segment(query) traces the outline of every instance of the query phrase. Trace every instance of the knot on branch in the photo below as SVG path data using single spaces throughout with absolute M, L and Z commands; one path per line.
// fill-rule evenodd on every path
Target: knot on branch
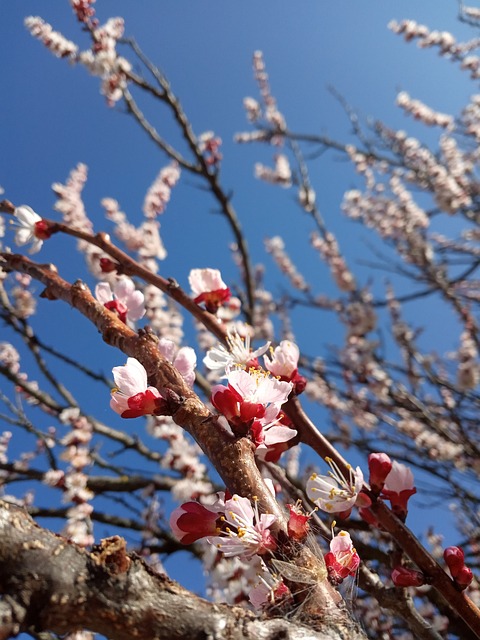
M 131 560 L 127 554 L 126 549 L 126 541 L 118 535 L 103 539 L 98 545 L 95 545 L 92 549 L 91 555 L 97 564 L 105 568 L 110 575 L 117 575 L 127 572 L 131 564 Z

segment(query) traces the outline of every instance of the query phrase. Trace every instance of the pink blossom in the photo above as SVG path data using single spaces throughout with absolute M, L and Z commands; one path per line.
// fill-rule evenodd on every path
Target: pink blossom
M 189 276 L 189 283 L 194 296 L 194 300 L 197 304 L 204 303 L 207 310 L 214 314 L 222 304 L 230 299 L 231 295 L 230 291 L 226 284 L 222 280 L 220 271 L 216 269 L 206 268 L 204 269 L 191 269 Z
M 275 349 L 271 349 L 271 355 L 265 355 L 264 358 L 265 367 L 275 376 L 284 381 L 288 381 L 293 383 L 296 394 L 302 393 L 306 386 L 306 379 L 298 373 L 298 364 L 300 352 L 298 346 L 293 342 L 284 339 Z
M 352 508 L 356 502 L 363 485 L 363 474 L 359 466 L 354 472 L 352 467 L 348 466 L 348 479 L 343 475 L 334 461 L 330 458 L 326 458 L 327 463 L 331 466 L 331 470 L 328 476 L 317 475 L 314 472 L 307 482 L 306 489 L 307 496 L 321 509 L 330 513 L 340 513 L 345 512 Z
M 50 238 L 51 232 L 48 223 L 44 220 L 28 205 L 22 205 L 15 208 L 14 213 L 16 220 L 16 224 L 18 228 L 15 235 L 15 242 L 18 246 L 22 246 L 31 242 L 32 246 L 29 251 L 30 254 L 37 253 L 41 248 L 44 240 Z
M 386 497 L 390 501 L 392 509 L 400 518 L 404 519 L 407 514 L 407 503 L 410 497 L 416 493 L 416 489 L 414 485 L 414 478 L 410 468 L 403 464 L 394 461 L 390 472 L 386 478 L 384 487 L 382 491 L 382 496 Z
M 261 460 L 277 462 L 280 455 L 290 447 L 287 443 L 297 435 L 297 431 L 282 423 L 280 419 L 276 419 L 272 421 L 268 422 L 268 412 L 262 420 L 254 420 L 250 428 L 250 435 L 256 447 L 255 453 Z
M 112 391 L 112 395 L 110 403 L 110 407 L 124 418 L 132 418 L 150 414 L 161 415 L 164 411 L 166 407 L 165 402 L 158 390 L 153 387 L 147 386 L 147 374 L 142 364 L 134 358 L 128 358 L 126 365 L 115 367 L 112 370 L 116 386 Z
M 217 385 L 213 387 L 211 399 L 213 406 L 224 415 L 233 427 L 248 429 L 253 420 L 265 418 L 265 424 L 274 420 L 281 405 L 287 400 L 292 388 L 292 383 L 279 381 L 264 373 L 257 370 L 249 372 L 239 369 L 230 372 L 227 377 L 229 386 Z M 267 406 L 269 410 L 267 415 Z
M 248 335 L 243 339 L 236 330 L 227 333 L 227 340 L 228 348 L 221 344 L 217 344 L 208 351 L 203 361 L 206 367 L 211 370 L 224 374 L 228 373 L 233 367 L 249 368 L 253 367 L 258 368 L 258 357 L 264 354 L 270 345 L 269 341 L 261 347 L 254 351 L 250 347 L 250 336 Z
M 206 507 L 197 502 L 192 501 L 183 504 L 175 509 L 170 516 L 170 526 L 176 538 L 183 544 L 190 544 L 204 537 L 218 533 L 217 520 L 221 517 L 218 508 Z
M 259 514 L 257 501 L 253 509 L 249 500 L 235 494 L 231 499 L 225 502 L 225 517 L 226 529 L 222 534 L 208 539 L 210 543 L 216 546 L 226 557 L 237 556 L 248 560 L 257 554 L 261 555 L 275 549 L 277 545 L 269 528 L 278 520 L 274 514 Z
M 196 357 L 194 349 L 190 347 L 183 347 L 179 349 L 173 341 L 165 338 L 160 338 L 158 344 L 158 348 L 160 352 L 181 374 L 188 386 L 193 387 L 195 379 Z
M 330 580 L 335 584 L 339 584 L 349 575 L 355 575 L 361 560 L 354 547 L 349 533 L 345 531 L 340 531 L 340 533 L 333 537 L 330 543 L 330 552 L 325 555 L 325 561 Z
M 95 295 L 98 301 L 102 303 L 106 308 L 116 313 L 121 321 L 125 323 L 128 320 L 133 323 L 141 318 L 145 315 L 144 294 L 140 291 L 135 289 L 135 284 L 129 277 L 123 277 L 115 283 L 112 291 L 110 284 L 107 282 L 98 283 L 95 289 Z

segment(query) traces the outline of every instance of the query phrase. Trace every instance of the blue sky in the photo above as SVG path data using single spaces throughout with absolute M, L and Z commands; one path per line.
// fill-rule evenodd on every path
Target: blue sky
M 134 35 L 147 55 L 167 74 L 197 133 L 211 129 L 223 139 L 222 185 L 233 192 L 233 202 L 245 230 L 254 262 L 265 262 L 269 270 L 268 282 L 273 291 L 280 291 L 283 281 L 263 249 L 263 238 L 280 233 L 302 271 L 315 283 L 315 292 L 333 292 L 327 271 L 308 246 L 311 221 L 299 212 L 292 193 L 256 181 L 252 174 L 255 161 L 271 164 L 272 149 L 234 144 L 232 135 L 248 128 L 241 103 L 245 96 L 258 97 L 251 66 L 252 53 L 263 50 L 273 92 L 292 131 L 324 133 L 341 140 L 351 140 L 347 118 L 327 87 L 334 86 L 361 115 L 379 118 L 390 125 L 434 141 L 434 136 L 405 117 L 395 105 L 396 93 L 403 89 L 442 112 L 457 113 L 476 89 L 450 62 L 440 59 L 436 51 L 421 51 L 387 29 L 389 20 L 411 18 L 434 29 L 451 30 L 460 39 L 471 37 L 471 32 L 457 21 L 457 3 L 452 0 L 375 0 L 366 4 L 350 0 L 332 2 L 309 0 L 299 3 L 276 0 L 229 2 L 214 0 L 209 2 L 98 0 L 95 6 L 101 23 L 115 14 L 125 17 L 126 35 Z M 38 14 L 83 48 L 89 46 L 66 0 L 40 3 L 36 0 L 2 3 L 2 87 L 0 145 L 2 149 L 0 180 L 6 196 L 16 204 L 28 204 L 46 217 L 54 217 L 51 183 L 64 181 L 78 161 L 89 165 L 89 178 L 84 194 L 88 213 L 99 230 L 105 228 L 99 199 L 108 196 L 116 198 L 133 223 L 140 224 L 144 194 L 166 160 L 120 108 L 107 109 L 96 78 L 90 77 L 84 68 L 74 68 L 50 54 L 23 26 L 24 16 Z M 227 246 L 231 238 L 223 220 L 211 212 L 214 204 L 191 177 L 185 175 L 181 185 L 176 188 L 162 221 L 162 235 L 169 254 L 161 268 L 162 275 L 175 277 L 185 288 L 191 267 L 220 267 L 227 278 L 237 278 Z M 353 264 L 366 256 L 366 232 L 345 222 L 339 209 L 344 190 L 363 184 L 337 153 L 328 153 L 311 162 L 310 169 L 319 207 Z M 95 331 L 64 305 L 41 302 L 35 324 L 46 337 L 54 330 L 59 342 L 76 353 L 99 360 L 97 366 L 106 373 L 123 358 L 98 342 Z M 57 262 L 65 279 L 85 278 L 90 285 L 95 284 L 72 252 L 73 243 L 55 237 L 42 249 L 41 261 Z M 297 316 L 300 336 L 316 337 L 316 345 L 301 344 L 308 354 L 341 334 L 337 325 L 327 317 L 312 321 Z M 145 106 L 156 127 L 175 145 L 182 142 L 162 107 Z M 109 419 L 108 398 L 92 400 L 84 389 L 87 399 L 105 421 Z M 444 329 L 443 325 L 437 334 L 434 326 L 428 336 L 432 344 Z M 75 375 L 67 371 L 68 383 L 75 385 Z M 76 327 L 75 345 L 71 344 L 71 327 Z M 364 283 L 372 275 L 363 268 Z

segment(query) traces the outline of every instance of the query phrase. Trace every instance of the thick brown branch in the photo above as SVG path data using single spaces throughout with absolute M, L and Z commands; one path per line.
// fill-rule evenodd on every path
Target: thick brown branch
M 0 640 L 6 640 L 26 630 L 49 631 L 61 634 L 84 628 L 100 633 L 113 640 L 130 640 L 135 637 L 144 640 L 194 640 L 209 637 L 221 640 L 272 640 L 279 637 L 292 640 L 358 640 L 366 638 L 355 625 L 340 619 L 324 619 L 318 632 L 284 619 L 261 619 L 240 608 L 210 603 L 187 591 L 174 582 L 148 568 L 142 560 L 126 553 L 124 540 L 118 537 L 105 539 L 90 553 L 54 534 L 37 526 L 23 509 L 2 501 L 0 507 Z

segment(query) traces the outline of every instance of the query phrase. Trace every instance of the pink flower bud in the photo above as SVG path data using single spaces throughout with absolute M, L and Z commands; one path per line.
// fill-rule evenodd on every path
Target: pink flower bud
M 417 587 L 422 586 L 425 582 L 425 577 L 423 573 L 419 571 L 399 566 L 392 571 L 391 578 L 395 586 L 400 587 L 408 587 L 412 586 Z
M 459 572 L 464 566 L 464 553 L 462 549 L 456 546 L 447 547 L 444 551 L 444 560 L 448 567 L 453 578 L 456 578 Z
M 463 564 L 463 567 L 459 570 L 457 574 L 454 578 L 456 584 L 463 590 L 469 586 L 473 579 L 473 574 L 471 570 Z
M 368 463 L 370 474 L 369 483 L 373 492 L 379 494 L 383 488 L 386 479 L 392 468 L 392 462 L 387 454 L 383 453 L 373 453 L 369 455 Z

